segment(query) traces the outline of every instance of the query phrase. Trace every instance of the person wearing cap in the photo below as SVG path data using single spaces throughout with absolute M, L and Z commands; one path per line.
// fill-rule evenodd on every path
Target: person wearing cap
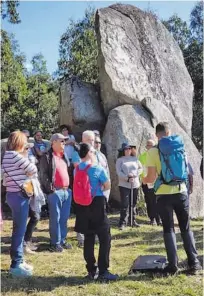
M 150 183 L 146 184 L 142 184 L 142 188 L 147 209 L 147 214 L 150 220 L 150 225 L 152 225 L 152 226 L 156 224 L 159 225 L 161 225 L 161 221 L 157 210 L 156 197 L 154 190 L 154 185 L 153 183 Z M 148 139 L 146 143 L 146 151 L 139 155 L 139 160 L 143 166 L 144 171 L 143 172 L 140 177 L 144 177 L 147 170 L 146 166 L 147 154 L 148 150 L 149 150 L 155 146 L 155 141 L 151 139 Z
M 133 187 L 133 225 L 139 228 L 139 224 L 136 221 L 136 207 L 138 192 L 140 185 L 139 175 L 142 173 L 143 169 L 141 164 L 137 157 L 131 155 L 132 151 L 131 146 L 124 142 L 121 147 L 118 151 L 120 156 L 116 162 L 116 170 L 118 177 L 119 183 L 119 187 L 121 199 L 121 205 L 120 214 L 119 229 L 122 230 L 126 227 L 129 221 L 130 224 L 130 220 L 131 208 L 130 206 L 131 202 L 131 187 Z
M 48 194 L 49 220 L 50 246 L 50 251 L 55 252 L 61 252 L 65 249 L 69 249 L 73 247 L 66 241 L 68 229 L 67 228 L 67 222 L 69 218 L 70 214 L 71 202 L 72 196 L 71 191 L 69 188 L 69 180 L 68 169 L 69 163 L 64 154 L 65 138 L 61 133 L 57 133 L 52 135 L 50 142 L 51 142 L 51 149 L 45 154 L 43 156 L 40 163 L 41 167 L 40 171 L 41 179 L 41 185 L 44 193 Z

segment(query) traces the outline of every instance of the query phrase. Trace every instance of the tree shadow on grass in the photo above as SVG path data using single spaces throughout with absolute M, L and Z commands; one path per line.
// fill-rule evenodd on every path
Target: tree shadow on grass
M 33 276 L 29 278 L 14 278 L 10 275 L 9 275 L 8 271 L 1 270 L 1 277 L 2 281 L 1 288 L 2 293 L 22 291 L 28 294 L 35 291 L 40 292 L 45 292 L 52 291 L 56 288 L 62 286 L 75 286 L 82 289 L 84 285 L 91 284 L 97 284 L 106 283 L 108 284 L 112 282 L 91 281 L 82 276 L 53 276 L 47 277 L 49 276 Z M 139 281 L 151 281 L 156 275 L 152 273 L 144 274 L 140 273 L 135 276 L 129 275 L 119 277 L 118 281 L 130 281 L 134 280 Z M 156 276 L 161 277 L 158 273 Z
M 58 287 L 63 286 L 78 286 L 83 285 L 88 283 L 88 280 L 84 279 L 84 277 L 76 276 L 67 277 L 65 276 L 49 276 L 51 277 L 45 276 L 35 276 L 35 275 L 29 278 L 13 278 L 9 273 L 5 271 L 1 271 L 1 292 L 3 293 L 7 292 L 22 291 L 29 293 L 36 291 L 40 292 L 47 291 L 51 291 Z

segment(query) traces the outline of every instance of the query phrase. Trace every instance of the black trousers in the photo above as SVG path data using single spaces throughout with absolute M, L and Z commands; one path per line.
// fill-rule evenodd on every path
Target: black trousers
M 86 262 L 86 267 L 88 272 L 95 272 L 96 268 L 96 260 L 94 254 L 95 235 L 96 233 L 98 235 L 99 241 L 99 249 L 98 262 L 99 274 L 103 274 L 109 267 L 109 259 L 111 243 L 111 239 L 110 228 L 109 224 L 105 224 L 103 228 L 99 229 L 95 234 L 87 234 L 84 235 L 84 258 Z
M 98 263 L 99 273 L 102 274 L 109 268 L 109 258 L 111 243 L 111 238 L 109 221 L 106 212 L 106 198 L 103 196 L 95 196 L 90 206 L 85 207 L 83 206 L 76 206 L 76 214 L 75 231 L 79 232 L 84 234 L 84 258 L 86 262 L 86 267 L 88 272 L 95 272 L 96 268 L 96 260 L 94 254 L 95 235 L 98 235 L 99 241 L 99 248 Z
M 37 213 L 29 208 L 29 215 L 30 219 L 27 225 L 26 232 L 24 237 L 24 241 L 27 242 L 31 241 L 32 235 L 37 224 L 40 219 L 40 214 Z
M 181 233 L 190 231 L 190 227 L 189 206 L 189 198 L 186 193 L 177 193 L 179 194 L 165 195 L 157 195 L 157 205 L 159 216 L 161 217 L 163 228 L 163 232 L 166 233 L 170 233 L 174 232 L 174 227 L 173 212 L 175 211 L 178 221 L 179 226 Z
M 143 184 L 142 183 L 142 187 L 144 195 L 145 201 L 147 208 L 147 214 L 150 220 L 153 221 L 155 219 L 157 223 L 160 223 L 160 218 L 158 212 L 157 205 L 157 201 L 156 196 L 154 192 L 154 188 L 148 188 L 148 186 Z
M 131 202 L 131 189 L 119 186 L 120 193 L 121 199 L 120 218 L 119 225 L 127 225 L 128 222 L 130 222 L 131 212 L 131 206 L 130 208 Z M 138 195 L 138 188 L 134 188 L 133 191 L 133 206 L 132 204 L 133 210 L 133 214 L 132 212 L 133 218 L 133 222 L 136 221 L 136 207 Z

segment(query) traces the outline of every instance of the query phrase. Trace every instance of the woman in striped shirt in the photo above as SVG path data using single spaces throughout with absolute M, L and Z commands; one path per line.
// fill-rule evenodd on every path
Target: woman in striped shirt
M 31 163 L 26 156 L 26 151 L 27 139 L 25 134 L 19 131 L 16 131 L 11 133 L 8 139 L 6 150 L 2 163 L 2 170 L 4 174 L 4 177 L 7 195 L 6 194 L 6 199 L 9 206 L 11 208 L 13 220 L 13 227 L 11 247 L 10 256 L 11 254 L 11 262 L 10 273 L 15 276 L 31 276 L 32 274 L 33 267 L 27 264 L 23 260 L 23 241 L 25 233 L 29 209 L 29 199 L 25 198 L 22 193 L 20 188 L 28 176 L 32 176 L 33 174 L 37 173 L 37 169 L 35 165 Z

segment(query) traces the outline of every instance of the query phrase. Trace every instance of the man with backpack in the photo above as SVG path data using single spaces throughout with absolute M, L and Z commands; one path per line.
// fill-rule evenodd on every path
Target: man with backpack
M 153 148 L 148 151 L 146 164 L 147 168 L 147 176 L 143 178 L 143 184 L 151 183 L 155 183 L 154 187 L 157 198 L 157 208 L 162 221 L 163 231 L 163 235 L 168 261 L 168 265 L 165 267 L 164 272 L 173 274 L 178 271 L 178 263 L 176 239 L 174 228 L 173 213 L 175 211 L 178 221 L 184 246 L 188 259 L 189 270 L 194 273 L 201 268 L 197 253 L 193 234 L 190 228 L 189 205 L 189 201 L 186 184 L 188 176 L 187 161 L 183 141 L 181 137 L 176 135 L 171 135 L 169 125 L 167 122 L 161 122 L 156 127 L 156 135 L 158 139 L 158 146 Z

